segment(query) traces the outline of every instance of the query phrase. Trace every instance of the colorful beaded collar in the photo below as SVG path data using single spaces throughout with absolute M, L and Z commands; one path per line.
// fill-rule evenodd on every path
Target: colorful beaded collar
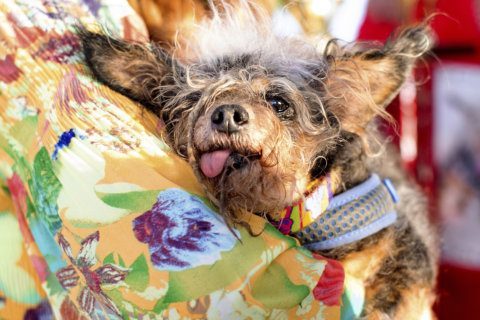
M 396 191 L 389 179 L 382 180 L 374 173 L 370 178 L 355 187 L 333 197 L 332 188 L 334 184 L 330 176 L 314 181 L 308 189 L 313 191 L 308 193 L 299 201 L 283 210 L 278 221 L 271 222 L 284 234 L 289 234 L 299 239 L 304 246 L 312 250 L 323 250 L 337 247 L 363 239 L 393 224 L 397 218 L 397 214 L 395 210 L 395 203 L 399 200 Z

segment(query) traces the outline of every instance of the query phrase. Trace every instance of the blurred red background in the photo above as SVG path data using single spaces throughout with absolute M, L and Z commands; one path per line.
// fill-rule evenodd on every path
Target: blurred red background
M 359 33 L 358 40 L 374 40 L 385 41 L 389 34 L 395 30 L 399 24 L 420 21 L 432 13 L 440 13 L 433 18 L 432 27 L 437 38 L 433 56 L 427 58 L 425 64 L 418 67 L 416 73 L 417 86 L 414 95 L 415 99 L 404 98 L 401 93 L 399 98 L 390 105 L 388 111 L 399 121 L 396 130 L 389 129 L 393 137 L 402 150 L 402 139 L 415 140 L 414 152 L 403 152 L 405 164 L 430 197 L 432 218 L 438 223 L 440 230 L 448 229 L 450 222 L 441 216 L 442 188 L 443 166 L 435 156 L 438 143 L 436 135 L 439 131 L 449 129 L 436 127 L 440 102 L 434 98 L 441 95 L 436 91 L 440 87 L 435 84 L 437 71 L 450 65 L 463 67 L 466 71 L 470 68 L 478 70 L 480 63 L 480 1 L 472 0 L 455 0 L 419 1 L 412 6 L 405 16 L 392 16 L 392 14 L 382 14 L 378 7 L 379 1 L 372 0 L 369 4 L 366 16 Z M 438 284 L 438 299 L 436 305 L 436 311 L 439 319 L 474 319 L 473 312 L 480 301 L 480 264 L 468 263 L 450 258 L 443 253 Z M 458 238 L 455 249 L 468 250 L 466 245 L 462 249 L 462 239 L 465 235 L 461 233 L 453 235 Z M 472 108 L 480 115 L 480 100 Z M 455 90 L 455 85 L 462 85 L 453 81 L 447 84 Z M 443 239 L 443 246 L 449 246 L 448 239 Z M 472 176 L 478 175 L 478 161 L 477 172 L 470 172 Z M 477 217 L 480 220 L 480 211 L 476 211 Z M 385 13 L 385 1 L 381 6 Z M 478 262 L 479 256 L 471 258 Z M 465 252 L 475 256 L 475 252 Z M 474 156 L 478 159 L 478 151 Z M 470 79 L 466 78 L 467 86 Z M 476 123 L 477 128 L 480 128 L 480 124 Z M 389 11 L 396 9 L 392 6 Z M 472 134 L 466 131 L 465 135 Z M 480 135 L 475 138 L 480 140 Z

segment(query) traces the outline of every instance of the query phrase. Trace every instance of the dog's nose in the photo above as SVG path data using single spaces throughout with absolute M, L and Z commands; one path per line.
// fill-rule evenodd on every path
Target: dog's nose
M 242 106 L 238 105 L 222 105 L 217 107 L 212 114 L 211 119 L 213 125 L 215 129 L 221 132 L 228 133 L 228 134 L 233 133 L 239 131 L 242 125 L 248 123 L 249 117 L 248 112 Z

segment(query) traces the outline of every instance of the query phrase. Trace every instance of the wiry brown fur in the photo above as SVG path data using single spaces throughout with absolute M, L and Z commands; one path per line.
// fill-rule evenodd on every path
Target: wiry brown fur
M 220 13 L 214 9 L 212 20 L 200 26 L 195 39 L 183 39 L 188 45 L 181 61 L 154 44 L 129 43 L 103 35 L 79 30 L 88 64 L 97 78 L 116 90 L 138 101 L 161 117 L 166 124 L 165 138 L 174 151 L 189 161 L 210 198 L 220 209 L 230 223 L 243 222 L 247 213 L 274 217 L 284 207 L 303 194 L 309 181 L 333 171 L 340 175 L 339 193 L 365 180 L 373 172 L 393 179 L 402 199 L 397 208 L 399 219 L 395 225 L 361 241 L 320 253 L 343 261 L 347 270 L 364 281 L 368 298 L 363 315 L 370 319 L 384 318 L 409 319 L 420 310 L 429 311 L 433 298 L 437 255 L 426 216 L 426 209 L 422 196 L 403 174 L 398 163 L 385 157 L 389 152 L 374 158 L 375 125 L 371 120 L 376 116 L 387 116 L 383 108 L 396 95 L 417 58 L 427 51 L 430 45 L 427 28 L 423 25 L 410 27 L 382 47 L 343 47 L 332 41 L 322 53 L 304 40 L 293 38 L 278 38 L 269 31 L 267 18 L 243 1 L 238 14 L 234 7 L 225 6 Z M 227 134 L 218 130 L 213 123 L 212 114 L 219 106 L 238 105 L 248 114 L 248 120 L 238 131 Z M 225 148 L 232 152 L 221 174 L 212 178 L 207 177 L 198 166 L 202 154 Z M 286 111 L 276 112 L 272 106 L 272 99 L 280 99 L 288 104 Z

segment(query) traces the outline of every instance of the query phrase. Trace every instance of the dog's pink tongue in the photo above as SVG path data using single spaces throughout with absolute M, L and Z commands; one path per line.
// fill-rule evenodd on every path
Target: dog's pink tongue
M 200 168 L 204 175 L 211 178 L 218 176 L 222 171 L 229 156 L 230 156 L 231 150 L 219 150 L 212 152 L 203 154 L 200 159 Z

